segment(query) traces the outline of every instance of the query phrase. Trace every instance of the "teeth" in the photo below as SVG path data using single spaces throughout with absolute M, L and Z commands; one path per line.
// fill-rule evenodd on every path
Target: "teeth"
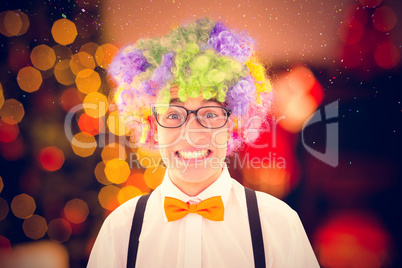
M 178 154 L 181 158 L 186 159 L 196 159 L 205 157 L 208 153 L 208 150 L 201 150 L 199 151 L 178 151 Z

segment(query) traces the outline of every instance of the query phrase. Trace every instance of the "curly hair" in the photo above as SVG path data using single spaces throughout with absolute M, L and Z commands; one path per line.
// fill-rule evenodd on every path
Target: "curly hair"
M 247 130 L 252 129 L 258 134 L 261 129 L 262 120 L 249 120 L 254 116 L 267 114 L 271 108 L 272 99 L 271 84 L 265 73 L 265 67 L 257 61 L 255 54 L 255 42 L 245 33 L 237 33 L 230 29 L 221 22 L 215 22 L 209 19 L 203 18 L 177 28 L 161 38 L 143 39 L 120 50 L 109 67 L 109 74 L 117 84 L 111 93 L 111 97 L 119 112 L 126 120 L 132 135 L 138 137 L 138 143 L 150 145 L 152 141 L 152 136 L 150 124 L 151 110 L 151 105 L 155 103 L 166 104 L 170 103 L 170 88 L 174 85 L 179 88 L 178 94 L 181 101 L 185 102 L 188 97 L 193 98 L 197 97 L 201 94 L 204 99 L 214 98 L 232 110 L 233 125 L 230 139 L 228 143 L 228 154 L 240 148 L 242 144 L 250 144 L 256 141 L 259 135 L 247 135 Z

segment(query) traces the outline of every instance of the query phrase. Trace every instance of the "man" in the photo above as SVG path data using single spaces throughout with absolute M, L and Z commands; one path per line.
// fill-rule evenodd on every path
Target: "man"
M 123 204 L 109 215 L 102 226 L 91 253 L 87 267 L 262 267 L 319 267 L 314 254 L 297 213 L 283 202 L 265 193 L 246 190 L 235 180 L 231 178 L 224 161 L 227 153 L 232 153 L 243 143 L 252 143 L 256 139 L 255 135 L 247 135 L 247 130 L 253 129 L 255 133 L 261 123 L 254 119 L 255 115 L 263 115 L 269 110 L 270 92 L 269 82 L 264 75 L 264 69 L 253 57 L 253 42 L 248 36 L 235 33 L 222 24 L 203 19 L 178 28 L 160 39 L 141 40 L 135 45 L 124 48 L 111 65 L 110 72 L 118 85 L 114 98 L 121 114 L 141 119 L 141 124 L 131 124 L 133 132 L 140 133 L 139 141 L 149 145 L 155 141 L 167 168 L 162 184 L 151 193 L 147 202 L 140 201 L 138 196 Z M 143 218 L 133 215 L 143 208 Z M 250 195 L 256 197 L 255 205 L 250 205 L 253 199 Z

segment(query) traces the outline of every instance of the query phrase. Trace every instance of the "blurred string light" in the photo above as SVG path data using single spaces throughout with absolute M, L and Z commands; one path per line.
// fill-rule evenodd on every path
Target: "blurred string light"
M 16 217 L 23 219 L 25 219 L 32 216 L 36 209 L 36 205 L 34 199 L 30 196 L 26 194 L 22 194 L 15 196 L 12 201 L 10 206 L 13 213 Z
M 72 141 L 71 142 L 72 148 L 75 154 L 82 157 L 87 157 L 93 154 L 97 146 L 97 143 L 94 137 L 94 136 L 88 134 L 84 132 L 80 132 L 76 134 L 75 134 Z
M 75 82 L 75 78 L 74 74 L 71 70 L 70 65 L 70 61 L 69 59 L 65 59 L 56 63 L 55 67 L 54 68 L 54 74 L 56 79 L 60 84 L 65 85 L 71 85 Z
M 70 67 L 72 71 L 76 76 L 81 70 L 88 69 L 94 70 L 95 66 L 96 66 L 95 61 L 92 55 L 91 55 L 86 52 L 81 51 L 73 55 L 70 61 Z
M 84 113 L 79 117 L 78 124 L 78 125 L 81 131 L 93 136 L 98 135 L 103 128 L 103 120 L 102 120 L 98 118 L 94 118 L 89 116 L 85 113 Z
M 326 220 L 322 225 L 318 227 L 313 236 L 312 243 L 320 263 L 324 267 L 348 267 L 352 268 L 369 267 L 375 268 L 380 267 L 389 267 L 392 262 L 392 257 L 390 254 L 394 241 L 377 216 L 357 211 L 346 212 L 335 214 Z
M 130 174 L 130 168 L 127 162 L 123 160 L 116 158 L 107 162 L 105 168 L 105 173 L 108 180 L 113 183 L 118 184 L 124 183 L 126 181 Z
M 0 13 L 0 33 L 8 37 L 17 36 L 22 35 L 26 33 L 30 25 L 30 23 L 27 15 L 26 14 L 19 10 L 15 10 L 13 11 L 4 11 Z
M 61 243 L 68 241 L 72 233 L 72 231 L 71 224 L 66 220 L 62 218 L 58 218 L 49 222 L 48 227 L 47 233 L 50 239 L 53 241 Z
M 95 92 L 100 88 L 101 84 L 101 80 L 99 75 L 96 71 L 86 68 L 88 69 L 83 69 L 77 73 L 77 75 L 75 81 L 78 90 L 83 93 L 87 94 Z
M 42 83 L 42 76 L 39 70 L 35 69 L 34 67 L 28 66 L 19 70 L 17 76 L 17 81 L 20 88 L 25 91 L 29 93 L 36 91 L 39 89 Z
M 76 198 L 67 202 L 64 208 L 64 214 L 66 218 L 66 219 L 72 223 L 77 224 L 84 222 L 87 218 L 89 213 L 89 209 L 87 203 L 84 201 L 80 199 Z
M 31 61 L 34 66 L 35 67 L 40 70 L 44 71 L 49 69 L 53 67 L 55 63 L 56 59 L 56 55 L 53 49 L 50 47 L 46 45 L 42 44 L 37 46 L 32 49 L 30 56 Z
M 104 69 L 107 69 L 109 65 L 118 51 L 118 48 L 115 46 L 111 44 L 104 44 L 100 46 L 99 46 L 95 54 L 95 58 L 98 65 L 99 66 Z
M 0 121 L 0 142 L 7 143 L 15 140 L 17 137 L 19 133 L 19 129 L 18 124 L 9 124 L 3 120 L 1 118 Z
M 103 117 L 107 113 L 108 107 L 108 101 L 106 96 L 101 93 L 97 92 L 94 92 L 89 94 L 84 98 L 83 105 L 86 114 L 87 114 L 92 117 L 97 118 Z
M 120 190 L 117 197 L 119 205 L 120 204 L 122 204 L 127 201 L 133 198 L 142 194 L 142 191 L 136 187 L 131 185 L 129 185 L 120 189 Z
M 112 44 L 98 44 L 94 42 L 84 43 L 78 51 L 74 51 L 68 46 L 76 42 L 77 36 L 86 37 L 92 36 L 97 26 L 89 10 L 97 5 L 97 1 L 77 1 L 77 5 L 83 4 L 87 13 L 78 13 L 72 21 L 64 18 L 55 21 L 51 28 L 51 36 L 57 44 L 51 46 L 47 44 L 40 44 L 32 48 L 22 41 L 17 40 L 10 46 L 7 60 L 11 71 L 16 74 L 18 86 L 27 93 L 40 92 L 45 80 L 53 77 L 62 86 L 58 97 L 61 108 L 66 112 L 82 103 L 84 112 L 77 114 L 77 124 L 80 132 L 76 133 L 71 142 L 72 151 L 81 158 L 93 155 L 98 145 L 96 136 L 102 133 L 109 133 L 112 137 L 117 136 L 123 137 L 131 135 L 123 119 L 117 113 L 109 110 L 108 98 L 106 93 L 108 85 L 102 85 L 101 72 L 100 68 L 106 70 L 119 49 Z M 136 158 L 128 157 L 125 145 L 111 142 L 101 150 L 102 161 L 97 164 L 94 173 L 98 182 L 105 186 L 96 194 L 101 207 L 108 211 L 114 210 L 119 205 L 136 196 L 147 193 L 158 186 L 161 182 L 166 169 L 161 163 L 160 153 L 146 148 L 132 148 Z M 16 217 L 24 219 L 22 228 L 27 237 L 35 240 L 43 237 L 46 233 L 52 241 L 62 243 L 69 240 L 75 227 L 87 220 L 90 212 L 89 204 L 81 199 L 72 199 L 64 205 L 62 218 L 57 218 L 47 223 L 45 218 L 35 214 L 36 204 L 33 197 L 25 193 L 14 197 L 9 208 L 6 200 L 0 198 L 0 220 L 6 217 L 10 209 Z M 22 157 L 25 151 L 25 146 L 18 125 L 26 114 L 22 103 L 15 99 L 5 99 L 0 83 L 0 153 L 6 159 L 11 161 Z M 30 24 L 28 16 L 22 12 L 17 10 L 0 12 L 0 33 L 8 37 L 21 35 L 27 32 Z M 39 148 L 36 158 L 39 165 L 45 172 L 53 172 L 61 169 L 66 159 L 62 147 L 53 145 Z M 30 175 L 20 181 L 27 190 L 34 183 L 36 190 L 28 193 L 35 193 L 39 186 L 39 179 L 32 180 Z M 43 124 L 33 132 L 36 140 L 53 141 L 43 134 Z M 137 166 L 130 168 L 132 160 L 137 162 Z
M 47 171 L 54 171 L 59 170 L 62 166 L 65 160 L 64 154 L 63 151 L 58 148 L 54 146 L 48 146 L 50 147 L 43 148 L 40 153 L 39 156 L 39 160 L 43 169 Z
M 0 109 L 1 109 L 3 105 L 5 100 L 3 90 L 1 83 L 0 84 Z
M 127 154 L 125 148 L 121 145 L 117 143 L 108 143 L 103 149 L 101 155 L 102 159 L 105 164 L 111 160 L 114 159 L 126 160 L 127 158 Z
M 120 188 L 115 185 L 107 185 L 103 187 L 102 188 L 98 195 L 98 199 L 101 206 L 105 209 L 111 211 L 118 207 L 119 205 L 117 197 L 120 190 Z
M 15 99 L 6 99 L 1 109 L 0 110 L 0 116 L 3 121 L 9 124 L 13 124 L 20 123 L 25 114 L 25 111 L 23 106 L 22 103 Z
M 4 183 L 2 178 L 0 175 L 0 193 L 1 193 L 4 187 Z
M 132 169 L 130 175 L 127 180 L 125 184 L 125 186 L 129 186 L 130 185 L 134 186 L 139 189 L 144 193 L 146 193 L 150 192 L 151 188 L 146 184 L 144 179 L 144 175 L 142 171 L 138 169 Z
M 24 232 L 26 236 L 34 240 L 36 240 L 42 238 L 46 233 L 48 228 L 46 220 L 41 216 L 35 214 L 25 219 L 22 226 Z
M 7 216 L 9 212 L 9 208 L 6 200 L 0 197 L 0 221 L 4 220 Z
M 394 33 L 393 31 L 398 20 L 396 13 L 389 6 L 382 4 L 382 0 L 360 0 L 359 3 L 354 4 L 345 9 L 344 18 L 339 27 L 338 32 L 339 39 L 346 45 L 342 48 L 341 55 L 341 61 L 344 66 L 348 68 L 360 68 L 366 70 L 372 61 L 379 67 L 383 69 L 390 69 L 396 67 L 400 61 L 400 51 L 394 42 L 392 37 Z
M 105 172 L 105 168 L 106 166 L 104 162 L 102 161 L 96 165 L 96 166 L 94 170 L 94 174 L 98 182 L 104 185 L 108 185 L 112 184 L 107 178 Z
M 118 111 L 114 111 L 110 113 L 107 119 L 107 125 L 110 132 L 117 136 L 123 136 L 128 135 L 130 130 L 128 127 L 128 126 L 125 121 L 123 116 L 119 115 Z
M 54 22 L 51 31 L 53 38 L 56 42 L 62 45 L 68 45 L 74 42 L 75 39 L 77 35 L 77 29 L 74 23 L 67 19 L 63 18 Z

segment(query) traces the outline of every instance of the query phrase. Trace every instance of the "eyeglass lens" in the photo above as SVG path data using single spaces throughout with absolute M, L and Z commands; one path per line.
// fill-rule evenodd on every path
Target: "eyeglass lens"
M 203 107 L 197 110 L 197 119 L 201 125 L 207 128 L 219 128 L 224 126 L 227 120 L 227 113 L 225 109 L 221 107 Z M 157 115 L 157 119 L 159 124 L 164 127 L 168 127 L 172 128 L 181 126 L 187 119 L 187 111 L 184 107 L 174 106 L 170 106 L 163 109 L 156 109 Z

